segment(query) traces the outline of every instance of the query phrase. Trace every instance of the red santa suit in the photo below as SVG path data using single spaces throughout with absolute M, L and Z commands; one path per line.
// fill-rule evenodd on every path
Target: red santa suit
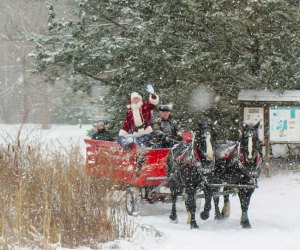
M 140 102 L 138 103 L 131 103 L 128 107 L 125 120 L 123 123 L 123 126 L 119 133 L 120 136 L 125 135 L 131 133 L 150 134 L 153 131 L 151 126 L 152 124 L 152 111 L 158 103 L 159 99 L 158 95 L 154 94 L 150 94 L 149 101 L 143 103 L 142 98 L 137 92 L 133 92 L 131 95 L 131 100 L 136 97 L 140 97 Z

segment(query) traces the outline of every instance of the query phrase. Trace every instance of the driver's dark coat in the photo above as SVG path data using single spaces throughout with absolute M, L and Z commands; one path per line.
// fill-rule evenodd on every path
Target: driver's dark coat
M 165 141 L 164 141 L 166 136 L 170 136 L 174 138 L 175 139 L 179 139 L 181 135 L 177 134 L 180 132 L 180 127 L 178 123 L 177 123 L 170 115 L 168 119 L 159 118 L 157 119 L 153 122 L 153 129 L 154 141 L 157 143 L 165 143 Z

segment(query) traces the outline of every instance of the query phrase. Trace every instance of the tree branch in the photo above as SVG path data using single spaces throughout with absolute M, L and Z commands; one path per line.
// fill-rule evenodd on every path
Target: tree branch
M 123 28 L 123 29 L 127 30 L 127 28 L 119 23 L 106 16 L 105 14 L 94 6 L 90 6 L 94 9 L 99 13 L 107 20 L 119 27 Z

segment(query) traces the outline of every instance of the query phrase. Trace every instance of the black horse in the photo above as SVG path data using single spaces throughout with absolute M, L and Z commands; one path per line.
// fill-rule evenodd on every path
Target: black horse
M 189 142 L 181 142 L 172 148 L 169 153 L 167 163 L 168 175 L 168 179 L 170 186 L 172 205 L 171 213 L 169 217 L 172 222 L 177 222 L 177 217 L 176 206 L 177 196 L 183 192 L 184 188 L 186 195 L 185 205 L 187 210 L 190 214 L 190 225 L 191 229 L 198 228 L 195 217 L 196 207 L 195 195 L 198 188 L 203 187 L 203 176 L 212 172 L 214 165 L 214 152 L 212 132 L 210 127 L 206 127 L 202 126 L 197 137 L 199 140 L 194 141 L 196 136 L 193 132 L 192 140 Z
M 217 157 L 214 171 L 206 183 L 204 188 L 205 200 L 204 210 L 201 214 L 201 219 L 208 219 L 211 206 L 212 193 L 217 187 L 224 186 L 225 191 L 229 190 L 233 188 L 237 189 L 242 212 L 241 220 L 240 222 L 243 228 L 249 228 L 251 227 L 248 216 L 248 209 L 251 197 L 257 185 L 257 183 L 263 163 L 262 145 L 258 135 L 259 121 L 256 125 L 248 124 L 244 126 L 241 139 L 236 143 L 231 145 L 231 148 L 228 148 L 226 157 L 216 153 Z M 229 203 L 229 196 L 227 193 L 224 197 L 224 204 Z M 218 202 L 215 201 L 216 210 L 218 210 Z M 225 145 L 219 145 L 220 149 Z M 222 217 L 221 213 L 216 215 Z

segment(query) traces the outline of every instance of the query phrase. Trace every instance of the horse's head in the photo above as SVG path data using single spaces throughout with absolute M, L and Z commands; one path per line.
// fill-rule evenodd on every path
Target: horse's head
M 253 160 L 255 151 L 257 151 L 259 148 L 259 143 L 258 128 L 260 124 L 260 122 L 258 122 L 258 123 L 254 125 L 252 124 L 247 124 L 243 126 L 243 131 L 241 141 L 241 148 L 243 149 L 244 155 L 248 161 Z
M 215 157 L 214 146 L 215 138 L 214 131 L 213 129 L 211 120 L 206 120 L 208 121 L 198 123 L 199 133 L 198 144 L 197 146 L 200 153 L 205 156 L 206 160 L 209 161 L 213 161 Z
M 260 123 L 259 121 L 257 124 L 247 124 L 243 126 L 242 138 L 241 139 L 240 143 L 241 157 L 241 161 L 244 166 L 245 166 L 247 171 L 249 171 L 250 175 L 252 176 L 259 175 L 258 171 L 261 166 L 262 162 L 262 157 L 261 142 L 259 139 L 258 130 Z

